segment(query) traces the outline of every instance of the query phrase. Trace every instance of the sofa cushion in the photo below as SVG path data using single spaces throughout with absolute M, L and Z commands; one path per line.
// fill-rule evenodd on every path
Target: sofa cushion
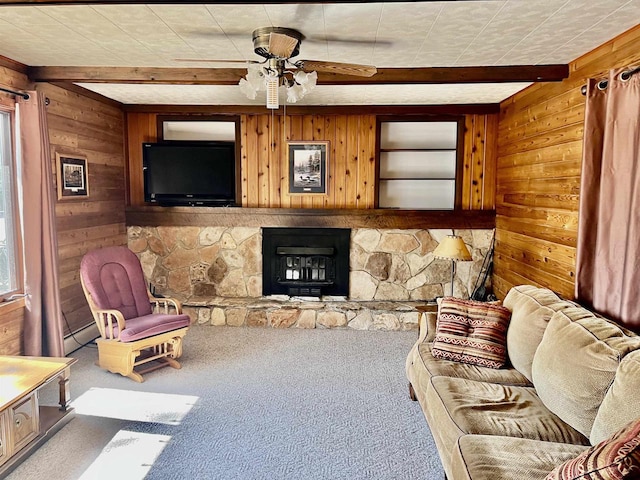
M 551 318 L 535 355 L 532 366 L 533 382 L 539 396 L 548 408 L 571 426 L 585 435 L 589 437 L 599 407 L 609 387 L 612 383 L 621 358 L 631 351 L 640 348 L 640 337 L 635 335 L 613 323 L 583 308 L 573 306 L 557 312 Z
M 457 378 L 436 376 L 431 378 L 421 405 L 437 446 L 446 473 L 451 479 L 451 458 L 457 440 L 461 435 L 472 434 L 497 435 L 555 442 L 588 445 L 588 439 L 572 428 L 547 409 L 531 387 L 502 385 Z
M 174 330 L 190 326 L 190 317 L 185 314 L 151 314 L 126 320 L 126 328 L 119 333 L 119 339 L 123 342 L 131 342 Z M 118 337 L 118 329 L 114 327 L 114 334 Z
M 542 479 L 554 467 L 578 455 L 587 449 L 587 446 L 558 443 L 501 436 L 477 435 L 464 435 L 459 438 L 452 456 L 451 474 L 449 478 L 460 480 L 532 479 Z
M 470 364 L 436 358 L 431 353 L 432 344 L 428 344 L 419 345 L 420 358 L 425 368 L 431 376 L 439 375 L 487 382 L 511 385 L 531 386 L 530 381 L 519 372 L 513 368 L 504 368 L 496 369 Z
M 560 465 L 547 475 L 546 480 L 609 480 L 636 479 L 640 478 L 640 419 L 628 424 L 609 438 L 604 440 L 586 451 Z
M 640 418 L 640 350 L 629 353 L 622 359 L 616 373 L 613 383 L 608 390 L 598 410 L 590 436 L 591 443 L 595 444 L 612 435 L 626 424 L 637 418 Z
M 527 285 L 512 287 L 504 300 L 503 305 L 511 311 L 511 319 L 507 335 L 507 349 L 510 363 L 530 381 L 532 381 L 531 367 L 535 352 L 541 340 L 549 320 L 556 310 L 570 306 L 550 290 Z
M 449 360 L 456 361 L 493 368 L 501 368 L 506 362 L 506 334 L 511 312 L 502 306 L 477 301 L 446 297 L 441 304 L 437 321 L 437 329 L 432 348 L 433 357 Z

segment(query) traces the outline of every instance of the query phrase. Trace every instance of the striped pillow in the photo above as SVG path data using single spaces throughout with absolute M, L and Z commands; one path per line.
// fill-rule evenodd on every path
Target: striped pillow
M 634 479 L 640 478 L 640 418 L 630 423 L 607 439 L 602 441 L 579 455 L 555 468 L 552 472 L 548 474 L 545 480 L 611 480 Z
M 438 358 L 493 368 L 499 368 L 505 365 L 506 359 L 506 335 L 511 313 L 508 309 L 500 305 L 470 300 L 464 300 L 452 297 L 445 297 L 440 305 L 437 322 L 436 334 L 432 347 L 432 355 Z

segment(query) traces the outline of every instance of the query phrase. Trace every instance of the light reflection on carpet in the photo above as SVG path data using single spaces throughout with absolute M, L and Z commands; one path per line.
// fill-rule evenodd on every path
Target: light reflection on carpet
M 87 415 L 126 420 L 173 425 L 179 425 L 200 397 L 194 396 L 146 392 L 101 388 L 91 388 L 70 404 L 76 409 L 76 414 Z
M 159 455 L 170 440 L 170 436 L 165 435 L 151 434 L 121 430 L 113 438 L 105 447 L 99 456 L 78 480 L 111 480 L 115 479 L 138 480 L 143 480 Z

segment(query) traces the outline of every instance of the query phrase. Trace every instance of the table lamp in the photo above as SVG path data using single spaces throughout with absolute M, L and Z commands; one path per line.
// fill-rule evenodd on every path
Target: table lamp
M 436 248 L 433 253 L 436 258 L 449 259 L 451 260 L 451 296 L 453 296 L 453 285 L 456 263 L 458 261 L 469 261 L 473 259 L 462 238 L 456 235 L 449 235 L 443 239 Z

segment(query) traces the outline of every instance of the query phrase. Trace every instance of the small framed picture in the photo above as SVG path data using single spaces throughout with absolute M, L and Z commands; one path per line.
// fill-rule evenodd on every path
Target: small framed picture
M 329 141 L 314 141 L 310 142 L 288 142 L 289 178 L 289 194 L 327 194 L 328 149 L 329 145 Z
M 67 155 L 56 153 L 57 177 L 58 177 L 57 188 L 59 200 L 88 196 L 88 167 L 87 158 L 75 155 Z

